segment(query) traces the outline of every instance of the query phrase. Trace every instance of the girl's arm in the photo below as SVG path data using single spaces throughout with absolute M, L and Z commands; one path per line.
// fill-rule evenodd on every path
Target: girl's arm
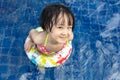
M 32 40 L 31 40 L 29 36 L 26 38 L 26 40 L 24 44 L 24 48 L 26 52 L 29 52 L 31 48 L 35 45 Z
M 26 39 L 24 46 L 26 52 L 29 52 L 32 47 L 36 44 L 37 44 L 38 40 L 39 41 L 37 36 L 40 34 L 34 29 L 32 29 L 29 34 L 27 38 Z

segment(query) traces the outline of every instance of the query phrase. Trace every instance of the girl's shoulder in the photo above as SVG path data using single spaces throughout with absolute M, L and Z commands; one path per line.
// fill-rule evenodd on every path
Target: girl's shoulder
M 30 33 L 32 36 L 33 40 L 35 44 L 41 44 L 43 40 L 43 29 L 41 27 L 37 27 L 37 28 L 32 29 Z
M 38 35 L 36 37 L 36 41 L 35 39 L 36 43 L 36 44 L 43 45 L 44 41 L 45 41 L 46 35 L 42 28 L 40 27 L 35 28 L 36 32 L 37 30 Z

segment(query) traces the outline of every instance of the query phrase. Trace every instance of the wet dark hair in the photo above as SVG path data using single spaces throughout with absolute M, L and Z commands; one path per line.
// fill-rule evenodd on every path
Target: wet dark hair
M 57 24 L 57 20 L 60 13 L 62 13 L 62 15 L 66 14 L 68 18 L 68 25 L 69 25 L 73 26 L 72 29 L 73 31 L 74 26 L 74 17 L 73 13 L 69 10 L 69 8 L 61 4 L 52 4 L 50 5 L 49 5 L 44 8 L 42 13 L 41 14 L 39 22 L 44 31 L 49 31 L 47 30 L 51 31 L 54 24 Z

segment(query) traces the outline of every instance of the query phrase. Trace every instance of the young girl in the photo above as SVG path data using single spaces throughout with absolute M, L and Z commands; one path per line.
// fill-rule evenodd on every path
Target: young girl
M 42 14 L 41 12 L 40 21 L 41 27 L 39 27 L 36 29 L 32 29 L 29 34 L 24 45 L 25 50 L 30 60 L 38 66 L 41 67 L 55 67 L 61 64 L 67 60 L 70 54 L 72 49 L 71 42 L 73 38 L 74 19 L 74 17 L 71 11 L 66 6 L 59 4 L 52 4 L 50 5 L 49 5 L 44 8 Z

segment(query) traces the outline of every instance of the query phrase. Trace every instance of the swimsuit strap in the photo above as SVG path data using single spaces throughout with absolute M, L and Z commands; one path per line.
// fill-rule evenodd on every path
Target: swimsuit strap
M 70 44 L 69 43 L 68 38 L 66 41 L 66 45 Z
M 49 37 L 47 33 L 46 38 L 44 44 L 44 46 L 46 46 L 48 41 L 48 37 Z
M 44 44 L 44 46 L 46 46 L 48 41 L 49 35 L 47 33 L 46 38 Z M 68 38 L 66 41 L 66 45 L 70 44 L 69 43 Z

